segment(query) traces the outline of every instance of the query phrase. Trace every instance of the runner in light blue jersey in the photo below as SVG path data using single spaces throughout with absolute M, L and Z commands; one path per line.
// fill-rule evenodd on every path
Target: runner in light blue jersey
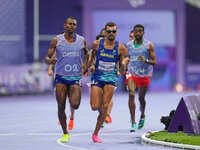
M 126 75 L 127 81 L 128 79 L 129 100 L 129 108 L 131 116 L 131 127 L 130 132 L 134 132 L 137 128 L 140 129 L 144 126 L 145 116 L 145 108 L 146 104 L 145 97 L 148 87 L 150 83 L 150 78 L 152 75 L 153 71 L 153 67 L 156 63 L 156 56 L 154 50 L 153 44 L 149 41 L 143 39 L 144 32 L 144 28 L 142 25 L 138 24 L 139 25 L 134 26 L 133 32 L 134 31 L 135 40 L 132 40 L 127 43 L 128 53 L 128 57 L 124 60 L 123 64 L 128 64 L 128 70 Z M 136 87 L 138 87 L 139 91 L 139 98 L 141 114 L 138 126 L 138 128 L 135 121 L 135 99 L 134 101 Z
M 68 142 L 69 140 L 69 135 L 67 130 L 65 108 L 67 95 L 68 97 L 71 108 L 76 109 L 79 107 L 81 98 L 81 92 L 80 83 L 82 72 L 84 65 L 84 60 L 86 60 L 88 51 L 87 50 L 86 43 L 85 39 L 81 36 L 75 33 L 75 32 L 77 25 L 77 20 L 72 17 L 68 17 L 64 25 L 65 32 L 62 34 L 57 35 L 52 41 L 49 49 L 45 58 L 45 61 L 49 64 L 55 64 L 55 78 L 56 92 L 56 96 L 58 107 L 58 117 L 62 127 L 63 133 L 63 137 L 61 138 L 61 142 Z M 52 57 L 55 52 L 56 52 L 56 58 Z M 84 57 L 85 59 L 82 58 Z

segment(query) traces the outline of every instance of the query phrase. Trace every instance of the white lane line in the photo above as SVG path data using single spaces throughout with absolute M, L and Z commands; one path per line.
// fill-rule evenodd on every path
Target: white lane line
M 49 136 L 54 135 L 61 135 L 58 133 L 29 133 L 26 135 L 33 136 L 48 136 L 51 135 Z
M 14 136 L 12 135 L 17 136 L 23 136 L 21 135 L 26 136 L 52 136 L 50 135 L 54 136 L 57 135 L 61 135 L 61 133 L 55 133 L 57 132 L 53 133 L 54 132 L 50 133 L 41 132 L 39 133 L 0 133 L 0 136 Z M 118 131 L 129 130 L 127 129 L 115 129 L 111 130 L 107 129 L 105 130 L 103 130 L 101 134 L 104 135 L 105 133 L 105 135 L 110 133 L 113 134 L 119 134 L 117 133 L 113 133 L 111 132 Z M 75 133 L 69 135 L 71 136 L 83 136 L 91 134 L 92 136 L 92 130 L 91 132 L 81 133 Z
M 1 133 L 0 136 L 9 136 L 18 135 L 16 133 Z
M 65 144 L 60 142 L 60 139 L 59 139 L 56 141 L 59 145 L 70 148 L 69 150 L 92 150 L 87 148 L 82 147 L 78 147 L 69 145 L 65 143 Z M 114 134 L 115 135 L 121 135 L 119 136 L 123 135 L 127 135 L 128 134 L 113 133 L 111 132 L 118 131 L 128 130 L 126 129 L 116 129 L 112 130 L 108 130 L 104 131 L 105 132 L 100 134 L 102 135 L 109 136 Z M 89 133 L 83 133 L 71 135 L 71 136 L 75 137 L 76 136 L 83 136 L 92 134 L 92 132 L 87 132 Z
M 91 149 L 83 148 L 84 147 L 71 146 L 60 142 L 60 139 L 58 139 L 57 142 L 59 145 L 70 148 L 69 150 L 89 150 Z
M 49 136 L 54 135 L 61 135 L 58 133 L 0 133 L 0 136 L 48 136 L 51 135 Z
M 61 133 L 29 133 L 25 135 L 32 136 L 51 136 L 52 134 L 52 136 L 56 135 L 60 136 L 58 135 L 61 135 Z M 71 137 L 78 136 L 83 136 L 91 134 L 91 132 L 87 132 L 89 133 L 84 133 L 74 134 L 70 134 Z
M 19 133 L 21 134 L 13 133 L 5 133 L 0 134 L 0 136 L 14 136 L 12 135 L 16 136 L 18 135 L 29 136 L 50 136 L 48 135 L 56 136 L 61 134 L 59 133 Z M 61 143 L 60 140 L 59 138 L 56 142 L 58 142 L 56 143 L 62 146 L 70 148 L 68 149 L 71 150 L 90 150 L 92 149 L 82 147 L 72 146 L 65 143 Z M 111 132 L 119 131 L 128 130 L 126 129 L 115 129 L 111 130 L 104 130 L 103 133 L 100 134 L 105 136 L 116 135 L 126 135 L 129 133 L 122 134 L 124 133 L 113 133 Z M 71 137 L 84 136 L 92 134 L 92 132 L 85 132 L 87 133 L 72 134 L 70 135 Z
M 76 136 L 83 136 L 91 134 L 91 132 L 87 132 L 89 133 L 85 133 L 75 134 L 69 135 L 73 137 Z

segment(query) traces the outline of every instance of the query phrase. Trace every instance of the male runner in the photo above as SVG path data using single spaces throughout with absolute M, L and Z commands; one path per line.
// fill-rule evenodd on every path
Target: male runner
M 63 135 L 61 139 L 61 142 L 68 142 L 69 140 L 69 135 L 66 126 L 66 116 L 65 111 L 66 99 L 68 95 L 70 106 L 74 109 L 78 109 L 78 108 L 80 104 L 81 96 L 81 92 L 80 83 L 82 71 L 83 62 L 82 57 L 84 55 L 86 60 L 88 51 L 87 50 L 85 38 L 75 33 L 75 31 L 77 27 L 77 20 L 73 17 L 68 17 L 64 25 L 65 32 L 62 34 L 56 36 L 52 41 L 49 49 L 45 58 L 45 60 L 48 64 L 52 64 L 56 63 L 55 66 L 55 76 L 56 92 L 56 96 L 58 107 L 58 117 L 62 127 L 63 133 Z M 55 52 L 56 50 L 56 59 L 52 57 Z
M 131 117 L 132 123 L 130 131 L 132 132 L 136 131 L 137 128 L 140 129 L 144 126 L 145 118 L 145 108 L 146 104 L 145 97 L 148 87 L 150 83 L 150 78 L 152 75 L 153 71 L 153 67 L 156 63 L 156 57 L 153 44 L 149 41 L 145 39 L 143 39 L 144 31 L 144 26 L 138 24 L 133 28 L 134 32 L 135 40 L 133 40 L 127 43 L 128 53 L 129 57 L 125 58 L 123 62 L 124 65 L 128 64 L 128 72 L 126 76 L 128 80 L 129 100 L 129 106 Z M 139 93 L 139 98 L 141 114 L 138 126 L 138 128 L 135 121 L 135 107 L 136 109 L 134 97 L 135 99 L 135 91 L 136 87 L 138 87 Z
M 129 34 L 129 41 L 135 40 L 134 34 L 134 30 L 131 30 Z M 125 72 L 125 76 L 124 85 L 125 91 L 128 91 L 128 81 L 126 77 L 127 72 L 126 74 Z
M 73 108 L 71 106 L 70 108 L 71 114 L 70 115 L 70 119 L 68 125 L 68 129 L 71 130 L 73 129 L 74 123 L 74 112 L 75 112 Z M 54 78 L 54 64 L 49 64 L 48 71 L 48 75 Z M 56 58 L 56 54 L 54 54 L 53 57 Z M 60 125 L 61 125 L 59 120 L 58 123 Z
M 111 116 L 110 116 L 113 105 L 113 100 L 112 98 L 108 106 L 107 113 L 105 120 L 105 123 L 112 123 L 112 119 Z M 104 28 L 102 29 L 101 30 L 100 34 L 96 36 L 96 40 L 101 40 L 99 39 L 105 38 L 105 31 L 106 33 L 105 28 Z M 103 128 L 104 126 L 104 122 L 101 127 Z M 118 73 L 119 75 L 119 70 Z M 92 74 L 91 76 L 93 76 Z
M 87 68 L 92 65 L 93 60 L 95 60 L 94 82 L 92 85 L 91 93 L 90 98 L 90 102 L 92 110 L 98 110 L 100 106 L 100 112 L 98 116 L 96 126 L 94 131 L 92 137 L 93 142 L 101 143 L 103 141 L 102 140 L 98 138 L 98 135 L 100 128 L 104 121 L 107 113 L 107 109 L 113 95 L 115 87 L 117 84 L 118 77 L 117 72 L 117 63 L 119 59 L 123 60 L 127 53 L 127 51 L 126 47 L 122 44 L 115 40 L 117 33 L 117 27 L 115 23 L 113 22 L 108 22 L 105 26 L 106 33 L 105 34 L 105 38 L 98 40 L 94 41 L 92 47 L 92 52 L 90 56 L 88 61 Z

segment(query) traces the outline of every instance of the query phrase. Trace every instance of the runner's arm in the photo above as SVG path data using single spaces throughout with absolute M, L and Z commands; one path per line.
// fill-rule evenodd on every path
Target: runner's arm
M 142 56 L 138 56 L 138 60 L 139 60 L 146 63 L 153 65 L 157 64 L 156 63 L 156 57 L 153 44 L 150 42 L 149 43 L 149 50 L 148 48 L 149 52 L 150 59 L 146 59 Z
M 48 74 L 49 76 L 53 76 L 53 69 L 54 65 L 52 64 L 50 64 L 48 68 Z
M 83 56 L 82 54 L 81 58 L 82 56 L 82 73 L 85 74 L 86 67 L 89 55 L 88 52 L 87 43 L 86 45 L 86 40 L 84 40 Z
M 149 43 L 149 53 L 151 60 L 146 59 L 145 62 L 152 65 L 156 65 L 157 61 L 156 60 L 156 55 L 154 49 L 154 47 L 152 43 Z
M 120 43 L 119 47 L 119 51 L 120 59 L 122 66 L 121 64 L 121 69 L 120 69 L 122 73 L 123 71 L 123 75 L 126 71 L 126 68 L 129 61 L 129 57 L 126 57 L 128 52 L 127 48 L 122 44 Z
M 57 58 L 53 57 L 53 55 L 55 52 L 56 47 L 57 43 L 57 38 L 55 38 L 51 41 L 50 48 L 48 50 L 45 58 L 45 62 L 48 64 L 55 64 L 56 63 L 56 59 Z
M 95 64 L 96 57 L 96 53 L 99 45 L 99 41 L 97 40 L 98 41 L 94 41 L 92 45 L 92 48 L 89 53 L 89 57 L 87 63 L 87 64 L 86 67 L 87 65 L 86 69 L 87 69 L 91 66 Z

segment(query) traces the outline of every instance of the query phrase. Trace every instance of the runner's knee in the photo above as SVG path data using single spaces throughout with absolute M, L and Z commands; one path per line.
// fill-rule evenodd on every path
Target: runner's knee
M 72 108 L 74 109 L 78 109 L 80 104 L 80 102 L 73 102 L 71 105 Z
M 94 112 L 95 111 L 99 109 L 99 106 L 95 104 L 91 104 L 91 108 Z
M 129 96 L 135 96 L 135 91 L 130 89 L 129 90 Z
M 81 98 L 81 96 L 79 94 L 75 95 L 74 93 L 74 96 L 70 96 L 70 104 L 72 108 L 77 109 L 78 109 L 80 104 Z

